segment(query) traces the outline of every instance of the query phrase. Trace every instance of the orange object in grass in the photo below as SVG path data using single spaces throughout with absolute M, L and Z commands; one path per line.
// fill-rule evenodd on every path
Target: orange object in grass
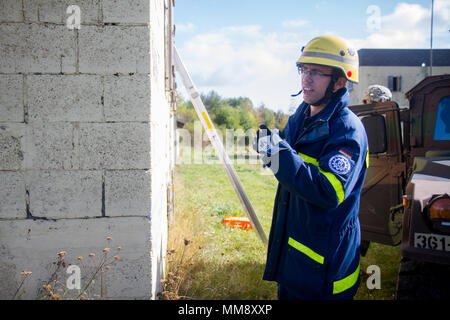
M 249 219 L 245 217 L 237 217 L 227 216 L 223 221 L 223 225 L 225 226 L 227 225 L 245 230 L 252 230 L 253 228 Z

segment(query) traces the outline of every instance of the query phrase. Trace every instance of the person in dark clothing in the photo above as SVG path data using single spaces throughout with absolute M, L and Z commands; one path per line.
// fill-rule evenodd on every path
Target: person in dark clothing
M 348 108 L 349 94 L 345 86 L 347 81 L 358 82 L 358 56 L 356 51 L 341 38 L 329 36 L 313 38 L 304 48 L 297 64 L 302 79 L 303 101 L 288 121 L 286 127 L 279 133 L 270 130 L 264 125 L 260 125 L 255 146 L 266 166 L 270 167 L 279 183 L 275 200 L 267 256 L 267 261 L 263 279 L 278 282 L 278 299 L 353 299 L 360 282 L 360 227 L 358 217 L 360 197 L 368 165 L 368 143 L 365 130 L 359 118 Z

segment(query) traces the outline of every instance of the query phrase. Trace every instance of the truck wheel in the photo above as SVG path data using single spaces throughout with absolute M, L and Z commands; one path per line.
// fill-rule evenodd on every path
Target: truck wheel
M 450 299 L 450 279 L 449 266 L 445 265 L 412 260 L 406 258 L 402 258 L 400 263 L 395 298 L 397 300 L 431 300 Z

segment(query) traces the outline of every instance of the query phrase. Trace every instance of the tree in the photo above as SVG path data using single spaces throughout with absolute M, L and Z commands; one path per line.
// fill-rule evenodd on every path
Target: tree
M 271 128 L 276 127 L 280 129 L 284 128 L 289 116 L 281 111 L 275 112 L 267 108 L 262 104 L 255 109 L 252 102 L 248 97 L 228 98 L 222 98 L 216 91 L 211 91 L 207 94 L 201 94 L 201 98 L 212 120 L 221 130 L 228 129 L 242 129 L 246 131 L 252 128 L 256 130 L 259 124 L 264 123 Z M 184 128 L 188 129 L 193 135 L 194 122 L 198 121 L 198 117 L 193 107 L 192 103 L 187 100 L 185 102 L 178 94 L 177 103 L 177 118 L 185 123 Z
M 280 110 L 275 113 L 275 127 L 279 128 L 281 130 L 284 128 L 288 120 L 289 116 L 290 115 L 285 114 Z
M 225 105 L 224 101 L 220 95 L 216 92 L 214 91 L 210 91 L 207 95 L 201 94 L 201 98 L 205 106 L 209 113 L 214 113 L 224 105 Z
M 258 127 L 256 126 L 258 125 L 257 121 L 251 112 L 250 112 L 245 109 L 240 109 L 239 112 L 240 121 L 239 122 L 241 127 L 246 131 L 252 128 Z
M 215 113 L 215 117 L 214 118 L 217 125 L 228 129 L 239 129 L 240 127 L 240 116 L 239 111 L 234 108 L 231 106 L 227 105 L 223 105 L 222 107 L 218 109 Z
M 251 100 L 247 97 L 240 97 L 238 98 L 230 98 L 226 99 L 226 103 L 232 106 L 233 107 L 250 111 L 253 109 L 253 104 Z
M 274 112 L 267 108 L 266 108 L 264 104 L 261 104 L 258 108 L 257 110 L 259 114 L 260 120 L 261 123 L 265 123 L 269 128 L 273 128 L 275 125 L 275 119 Z

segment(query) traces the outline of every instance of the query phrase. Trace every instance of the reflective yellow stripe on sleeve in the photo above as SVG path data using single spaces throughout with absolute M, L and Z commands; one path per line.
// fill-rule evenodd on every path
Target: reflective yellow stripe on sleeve
M 297 154 L 302 157 L 306 163 L 308 163 L 316 166 L 322 174 L 326 177 L 333 187 L 335 191 L 338 198 L 339 204 L 341 204 L 344 200 L 345 195 L 342 184 L 336 177 L 335 175 L 330 172 L 326 172 L 324 171 L 320 168 L 318 160 L 316 159 L 301 153 Z
M 319 263 L 322 264 L 324 263 L 324 257 L 318 254 L 311 249 L 300 243 L 290 237 L 289 236 L 288 244 L 292 246 L 294 248 L 306 255 L 310 258 Z
M 369 168 L 369 147 L 367 147 L 366 163 L 366 168 Z
M 355 272 L 343 279 L 333 282 L 333 294 L 337 294 L 349 289 L 355 285 L 358 279 L 358 278 L 360 271 L 360 265 L 358 265 L 358 267 Z

